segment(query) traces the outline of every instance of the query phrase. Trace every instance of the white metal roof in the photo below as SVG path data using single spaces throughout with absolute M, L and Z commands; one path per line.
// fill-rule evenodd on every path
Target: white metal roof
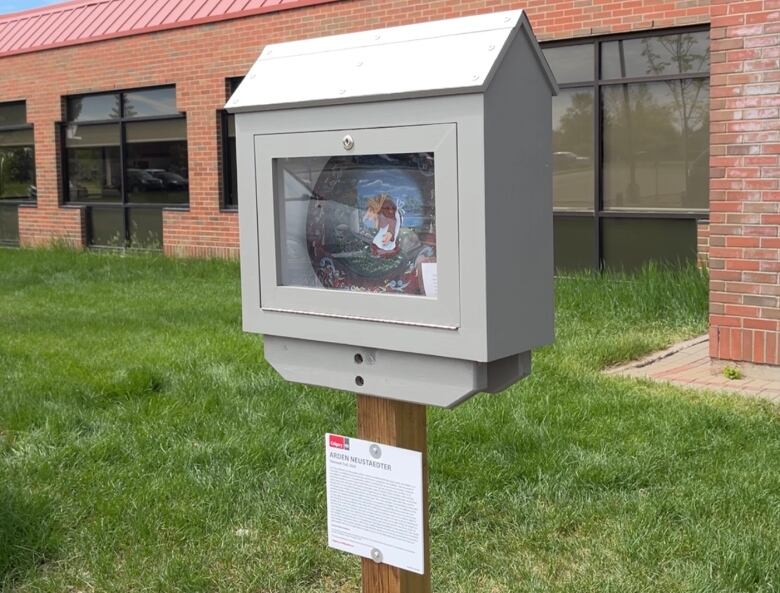
M 555 79 L 534 37 L 524 11 L 516 10 L 333 36 L 270 45 L 266 47 L 226 106 L 231 112 L 249 111 L 328 103 L 336 103 L 418 96 L 481 92 L 488 87 L 506 49 L 518 33 L 529 38 L 552 88 L 557 91 Z

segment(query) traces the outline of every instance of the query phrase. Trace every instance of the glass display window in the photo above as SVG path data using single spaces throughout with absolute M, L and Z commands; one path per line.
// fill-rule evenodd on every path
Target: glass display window
M 455 123 L 391 128 L 256 136 L 258 183 L 260 211 L 273 211 L 273 217 L 259 215 L 261 245 L 260 258 L 267 257 L 267 265 L 261 264 L 264 308 L 310 313 L 454 327 L 459 320 L 457 162 Z
M 281 247 L 281 283 L 285 285 L 372 292 L 409 294 L 436 297 L 436 232 L 434 167 L 435 159 L 431 152 L 419 153 L 290 158 L 275 160 L 276 185 L 285 225 L 286 242 Z

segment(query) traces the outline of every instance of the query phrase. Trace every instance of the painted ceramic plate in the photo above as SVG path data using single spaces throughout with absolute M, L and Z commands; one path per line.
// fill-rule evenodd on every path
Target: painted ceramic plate
M 360 291 L 423 294 L 417 267 L 422 262 L 436 262 L 435 234 L 434 163 L 432 153 L 409 154 L 340 156 L 331 158 L 318 178 L 310 202 L 307 221 L 307 241 L 311 263 L 322 285 L 327 288 Z

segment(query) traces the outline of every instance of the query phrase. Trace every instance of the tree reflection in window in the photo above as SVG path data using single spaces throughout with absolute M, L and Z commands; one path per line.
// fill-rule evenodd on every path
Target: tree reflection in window
M 701 31 L 677 34 L 610 41 L 602 43 L 601 50 L 602 79 L 611 79 L 705 73 L 709 71 L 710 55 L 708 36 L 707 32 Z
M 612 86 L 603 88 L 604 148 L 604 206 L 613 209 L 632 208 L 651 209 L 685 208 L 683 209 L 707 208 L 708 135 L 709 97 L 706 80 L 692 79 Z
M 593 209 L 594 176 L 595 172 L 593 154 L 594 141 L 593 110 L 593 91 L 589 89 L 561 90 L 553 102 L 553 170 L 554 204 L 557 208 Z
M 706 217 L 708 205 L 709 68 L 710 64 L 709 31 L 690 28 L 667 33 L 641 34 L 552 43 L 543 49 L 562 89 L 553 100 L 553 186 L 557 234 L 566 233 L 566 237 L 556 236 L 556 268 L 569 269 L 599 262 L 608 267 L 633 268 L 649 260 L 689 259 L 696 249 L 696 219 Z M 680 229 L 677 243 L 654 236 L 657 229 Z M 595 69 L 586 65 L 594 54 L 599 59 Z M 675 213 L 676 226 L 665 212 Z M 659 224 L 638 224 L 645 220 L 656 220 Z M 628 259 L 619 255 L 630 251 L 635 255 Z M 628 239 L 637 245 L 620 243 Z

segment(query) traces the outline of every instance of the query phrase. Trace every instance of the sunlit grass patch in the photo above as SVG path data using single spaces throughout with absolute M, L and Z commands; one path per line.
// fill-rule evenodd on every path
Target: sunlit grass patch
M 359 562 L 326 547 L 322 434 L 327 431 L 355 434 L 355 402 L 349 394 L 284 383 L 262 359 L 262 340 L 241 331 L 238 265 L 234 262 L 175 260 L 152 254 L 128 255 L 50 250 L 0 250 L 0 590 L 19 592 L 107 591 L 358 592 Z M 699 270 L 652 269 L 633 277 L 585 275 L 557 280 L 557 342 L 535 354 L 533 375 L 500 395 L 480 395 L 453 411 L 430 411 L 431 517 L 435 592 L 772 592 L 780 590 L 780 421 L 775 406 L 601 375 L 602 368 L 706 331 L 707 279 Z

